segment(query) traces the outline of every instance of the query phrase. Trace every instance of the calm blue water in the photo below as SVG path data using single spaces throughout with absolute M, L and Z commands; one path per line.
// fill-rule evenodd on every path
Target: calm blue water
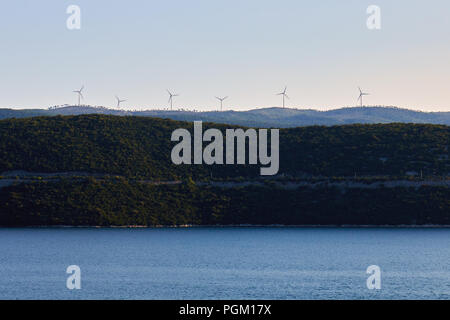
M 450 299 L 450 229 L 352 229 L 254 228 L 141 229 L 70 229 L 0 229 L 0 299 Z M 366 286 L 366 268 L 374 264 L 382 268 L 382 290 L 369 291 Z M 70 265 L 79 265 L 82 273 L 82 290 L 68 290 L 66 286 L 66 268 Z

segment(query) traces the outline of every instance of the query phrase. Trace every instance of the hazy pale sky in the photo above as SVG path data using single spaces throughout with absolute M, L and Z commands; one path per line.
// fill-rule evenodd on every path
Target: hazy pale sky
M 450 1 L 446 0 L 327 0 L 311 1 L 289 0 L 197 0 L 123 1 L 100 0 L 16 0 L 2 2 L 0 9 L 0 107 L 27 108 L 77 103 L 77 96 L 72 92 L 85 84 L 84 103 L 92 105 L 116 106 L 115 95 L 128 100 L 122 107 L 137 109 L 168 107 L 166 88 L 180 94 L 173 105 L 204 110 L 218 109 L 218 103 L 213 96 L 230 96 L 224 107 L 240 110 L 281 105 L 281 98 L 275 95 L 288 85 L 288 107 L 326 109 L 357 105 L 358 85 L 371 94 L 363 101 L 368 105 L 389 105 L 429 111 L 450 111 Z M 369 30 L 366 25 L 368 5 L 378 5 L 381 9 L 381 30 Z M 69 30 L 66 26 L 68 5 L 78 5 L 81 10 L 81 30 Z

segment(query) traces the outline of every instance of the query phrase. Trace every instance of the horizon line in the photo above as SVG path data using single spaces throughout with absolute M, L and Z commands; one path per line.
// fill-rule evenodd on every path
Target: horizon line
M 378 108 L 399 109 L 417 112 L 430 113 L 443 113 L 450 112 L 442 110 L 432 111 L 420 109 L 413 109 L 409 107 L 402 107 L 391 105 L 366 105 L 362 106 L 358 105 L 353 106 L 331 107 L 322 109 L 307 107 L 291 107 L 269 106 L 254 107 L 243 109 L 238 109 L 238 110 L 231 108 L 221 111 L 217 109 L 203 110 L 196 109 L 195 107 L 190 107 L 186 106 L 174 108 L 174 110 L 170 110 L 170 106 L 149 108 L 145 109 L 134 107 L 129 107 L 125 109 L 118 109 L 112 106 L 88 105 L 62 104 L 64 105 L 56 105 L 48 107 L 0 107 L 0 110 L 15 110 L 19 111 L 32 110 L 40 110 L 44 111 L 55 110 L 53 108 L 59 109 L 73 107 L 86 107 L 104 109 L 120 112 L 138 112 L 159 111 L 182 112 L 194 112 L 198 113 L 211 112 L 226 112 L 230 111 L 237 112 L 245 112 L 257 110 L 272 109 L 282 109 L 302 111 L 311 111 L 324 112 L 343 109 L 368 108 Z

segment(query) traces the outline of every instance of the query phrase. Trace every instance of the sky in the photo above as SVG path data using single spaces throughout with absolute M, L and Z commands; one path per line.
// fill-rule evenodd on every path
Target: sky
M 450 111 L 450 0 L 424 0 L 331 0 L 311 1 L 289 0 L 130 0 L 124 1 L 102 0 L 14 0 L 1 3 L 0 12 L 0 108 L 46 108 L 50 106 L 78 103 L 74 91 L 85 85 L 83 104 L 112 107 L 116 105 L 115 95 L 127 100 L 121 107 L 136 110 L 165 108 L 169 105 L 166 88 L 181 95 L 174 100 L 174 106 L 204 111 L 218 109 L 219 103 L 214 96 L 229 96 L 224 105 L 225 109 L 244 110 L 281 105 L 281 97 L 275 94 L 288 87 L 287 107 L 324 110 L 357 105 L 358 87 L 371 94 L 364 99 L 365 105 L 387 105 L 426 111 Z M 78 5 L 81 11 L 81 29 L 68 30 L 66 22 L 70 15 L 66 13 L 68 5 Z M 366 11 L 371 4 L 381 8 L 381 30 L 370 30 L 365 23 L 370 16 Z

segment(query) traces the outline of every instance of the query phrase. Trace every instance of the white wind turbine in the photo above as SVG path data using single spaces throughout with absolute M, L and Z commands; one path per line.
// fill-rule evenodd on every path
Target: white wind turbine
M 179 96 L 179 94 L 172 94 L 168 89 L 167 91 L 169 95 L 169 99 L 168 101 L 170 104 L 170 108 L 172 111 L 173 105 L 173 98 Z
M 84 90 L 84 85 L 79 89 L 81 90 L 74 90 L 73 92 L 78 94 L 78 105 L 79 107 L 81 103 L 81 99 L 85 99 L 84 98 L 82 94 L 83 88 Z
M 289 96 L 286 94 L 287 90 L 287 86 L 286 86 L 283 92 L 276 94 L 277 95 L 282 95 L 282 98 L 283 108 L 285 108 L 285 98 L 289 99 Z
M 216 100 L 217 98 L 220 102 L 220 111 L 222 111 L 223 107 L 223 101 L 227 99 L 228 97 L 228 96 L 221 98 L 216 96 Z
M 358 98 L 357 101 L 360 101 L 361 107 L 363 106 L 363 96 L 370 95 L 370 93 L 366 93 L 362 91 L 360 87 L 358 87 L 360 93 Z
M 117 104 L 117 108 L 119 109 L 120 108 L 120 104 L 123 102 L 128 101 L 126 100 L 121 100 L 116 94 L 115 98 L 116 96 Z

